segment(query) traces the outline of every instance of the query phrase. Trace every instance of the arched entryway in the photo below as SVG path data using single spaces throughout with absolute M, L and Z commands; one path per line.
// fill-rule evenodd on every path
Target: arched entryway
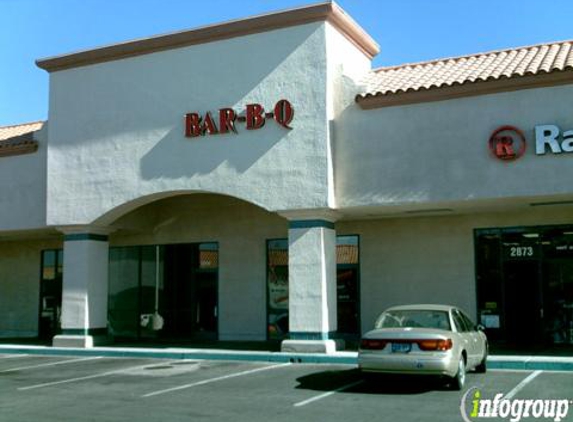
M 127 211 L 113 219 L 106 215 L 93 224 L 84 228 L 73 227 L 74 233 L 65 234 L 64 255 L 72 256 L 64 270 L 73 272 L 75 268 L 86 268 L 86 286 L 73 286 L 75 291 L 85 289 L 86 293 L 79 311 L 77 297 L 68 296 L 70 304 L 66 315 L 64 302 L 63 335 L 89 336 L 91 332 L 102 333 L 105 329 L 108 339 L 161 340 L 181 342 L 205 339 L 262 341 L 267 339 L 266 309 L 266 243 L 268 239 L 288 236 L 288 221 L 284 218 L 245 201 L 224 195 L 205 193 L 187 193 L 137 201 L 122 208 Z M 99 267 L 99 279 L 90 280 L 92 269 Z M 94 228 L 106 234 L 76 233 L 80 230 L 89 231 Z M 107 255 L 103 263 L 103 248 Z M 102 312 L 105 307 L 105 321 Z
M 195 193 L 164 198 L 139 207 L 117 219 L 110 225 L 115 230 L 110 234 L 109 303 L 109 331 L 115 338 L 160 339 L 179 342 L 205 340 L 266 340 L 266 276 L 265 245 L 267 239 L 286 235 L 288 231 L 286 219 L 252 204 L 229 196 L 203 193 Z
M 281 301 L 281 312 L 288 312 L 288 327 L 283 334 L 281 348 L 287 351 L 328 352 L 334 350 L 340 337 L 337 331 L 339 318 L 341 328 L 358 327 L 359 307 L 348 302 L 348 278 L 337 276 L 337 265 L 352 264 L 357 275 L 357 261 L 341 262 L 337 251 L 343 247 L 358 253 L 357 239 L 346 239 L 347 245 L 339 245 L 334 224 L 335 216 L 328 210 L 294 211 L 274 213 L 240 199 L 213 193 L 175 192 L 137 199 L 115 209 L 88 225 L 60 228 L 64 233 L 64 260 L 61 335 L 54 337 L 54 345 L 89 347 L 101 339 L 168 340 L 178 342 L 204 340 L 263 341 L 270 337 L 271 314 L 268 305 L 279 301 L 269 299 L 271 266 L 269 248 L 272 239 L 288 239 L 288 272 L 281 281 L 288 283 L 288 304 Z M 357 277 L 353 276 L 351 285 L 357 288 Z

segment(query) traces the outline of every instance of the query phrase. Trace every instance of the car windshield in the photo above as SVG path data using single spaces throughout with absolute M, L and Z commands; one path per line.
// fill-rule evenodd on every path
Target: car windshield
M 447 311 L 423 310 L 394 310 L 384 312 L 378 319 L 374 328 L 403 328 L 407 327 L 416 328 L 426 328 L 446 330 L 451 330 L 451 328 Z

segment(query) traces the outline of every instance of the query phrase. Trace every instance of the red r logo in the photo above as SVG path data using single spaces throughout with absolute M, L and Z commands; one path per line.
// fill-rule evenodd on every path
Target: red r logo
M 489 140 L 489 148 L 493 155 L 497 158 L 504 161 L 512 161 L 518 159 L 525 153 L 526 147 L 526 142 L 525 137 L 521 131 L 515 127 L 511 126 L 502 126 L 494 131 Z

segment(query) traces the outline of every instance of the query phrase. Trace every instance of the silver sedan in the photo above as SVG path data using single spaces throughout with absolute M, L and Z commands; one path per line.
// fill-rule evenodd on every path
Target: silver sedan
M 487 339 L 482 327 L 476 324 L 462 311 L 456 307 L 444 305 L 410 305 L 393 307 L 383 312 L 376 322 L 374 329 L 366 333 L 361 340 L 358 357 L 359 368 L 364 373 L 383 373 L 436 375 L 448 377 L 452 388 L 458 390 L 463 388 L 467 371 L 485 372 L 488 349 Z

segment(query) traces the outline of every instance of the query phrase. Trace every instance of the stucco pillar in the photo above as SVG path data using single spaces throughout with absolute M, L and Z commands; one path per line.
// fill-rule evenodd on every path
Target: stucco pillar
M 107 336 L 108 269 L 109 257 L 109 246 L 107 233 L 100 230 L 63 230 L 65 234 L 64 241 L 63 285 L 61 324 L 62 334 L 54 337 L 52 345 L 62 347 L 81 347 L 88 348 L 105 340 Z
M 291 352 L 313 352 L 330 353 L 336 351 L 336 344 L 332 337 L 337 328 L 336 263 L 336 234 L 333 222 L 322 219 L 306 219 L 304 220 L 290 220 L 289 226 L 289 339 L 282 342 L 281 350 Z

